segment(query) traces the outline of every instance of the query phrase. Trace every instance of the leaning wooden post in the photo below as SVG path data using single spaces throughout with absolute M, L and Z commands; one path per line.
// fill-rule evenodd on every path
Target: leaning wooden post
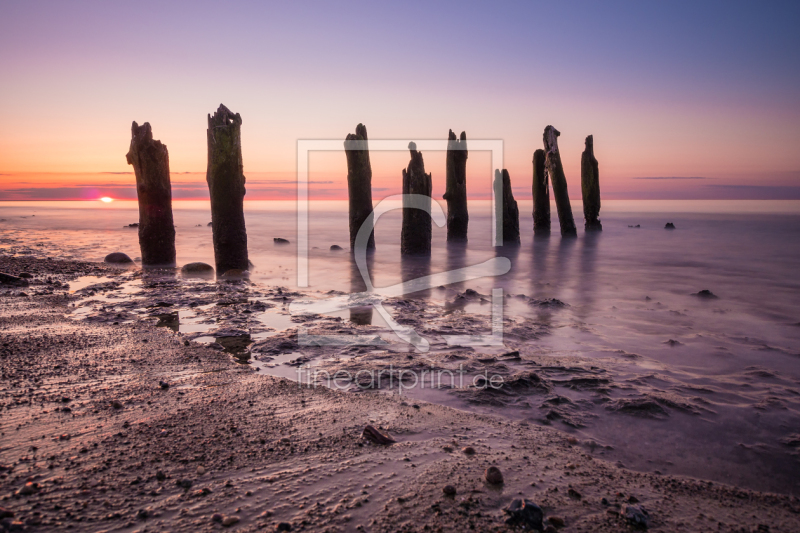
M 368 147 L 367 131 L 365 125 L 358 123 L 355 134 L 348 134 L 344 143 L 348 169 L 347 177 L 349 200 L 349 217 L 350 249 L 354 251 L 356 235 L 363 224 L 373 210 L 371 191 L 371 181 L 372 175 Z M 375 249 L 374 231 L 370 233 L 367 245 L 367 250 Z
M 550 212 L 550 199 L 548 178 L 545 168 L 545 152 L 541 149 L 537 149 L 533 155 L 533 182 L 532 186 L 533 202 L 533 224 L 534 235 L 549 235 L 551 227 Z
M 501 174 L 501 170 L 495 170 L 495 177 L 493 185 L 494 189 L 495 207 L 495 213 L 497 213 L 498 229 L 502 226 L 502 234 L 498 230 L 496 237 L 497 245 L 509 245 L 520 244 L 519 215 L 518 205 L 513 196 L 510 181 L 510 177 L 507 170 L 503 169 Z
M 140 127 L 134 120 L 132 124 L 132 137 L 129 151 L 126 156 L 128 164 L 132 165 L 134 169 L 139 209 L 139 221 L 138 232 L 143 267 L 176 267 L 175 232 L 171 202 L 171 189 L 168 152 L 167 147 L 158 140 L 154 140 L 150 124 L 146 122 Z
M 599 182 L 599 169 L 598 162 L 593 153 L 593 135 L 588 135 L 585 141 L 585 150 L 582 154 L 581 163 L 581 183 L 584 215 L 585 219 L 585 231 L 602 231 L 602 225 L 599 219 L 599 215 L 601 204 Z
M 549 124 L 544 131 L 545 166 L 549 181 L 552 185 L 553 193 L 555 199 L 562 236 L 577 236 L 577 232 L 570 204 L 567 187 L 567 183 L 563 168 L 557 143 L 557 138 L 561 133 Z
M 411 158 L 407 168 L 402 171 L 403 185 L 403 202 L 401 244 L 401 255 L 430 255 L 432 234 L 431 203 L 432 179 L 430 174 L 426 174 L 422 154 L 416 150 L 416 144 L 412 141 L 409 145 Z M 407 195 L 419 195 L 411 198 Z
M 207 133 L 208 153 L 207 181 L 209 188 L 211 204 L 213 242 L 217 274 L 221 276 L 229 270 L 237 269 L 243 271 L 248 269 L 247 237 L 243 209 L 243 199 L 246 191 L 241 148 L 241 128 L 242 120 L 239 114 L 235 114 L 221 104 L 213 116 L 209 115 Z
M 468 156 L 465 131 L 461 133 L 459 141 L 452 130 L 449 130 L 446 161 L 446 190 L 443 198 L 447 203 L 447 242 L 466 242 L 468 238 L 468 225 L 469 219 L 467 205 L 466 178 L 466 163 Z

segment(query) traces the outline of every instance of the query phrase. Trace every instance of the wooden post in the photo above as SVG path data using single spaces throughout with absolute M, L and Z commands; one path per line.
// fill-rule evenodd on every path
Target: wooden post
M 557 143 L 557 138 L 561 133 L 549 124 L 544 131 L 545 166 L 549 181 L 552 185 L 553 193 L 555 200 L 558 214 L 562 237 L 567 236 L 577 236 L 577 232 L 570 204 L 567 187 L 567 183 L 563 168 Z
M 465 131 L 461 133 L 459 141 L 451 129 L 449 133 L 446 161 L 446 191 L 443 197 L 447 203 L 447 242 L 466 242 L 468 238 L 468 224 L 469 220 L 467 204 L 466 179 L 466 163 L 468 156 Z
M 358 123 L 355 134 L 348 134 L 344 143 L 348 169 L 347 180 L 348 184 L 350 249 L 354 250 L 357 233 L 365 221 L 373 210 L 371 191 L 371 181 L 372 175 L 368 147 L 367 131 L 365 125 Z M 366 249 L 371 250 L 375 248 L 374 231 L 370 233 Z
M 533 182 L 532 186 L 533 202 L 533 207 L 534 235 L 549 235 L 551 227 L 550 212 L 550 198 L 548 177 L 545 168 L 545 152 L 541 149 L 537 149 L 533 155 Z
M 401 255 L 431 255 L 432 221 L 430 214 L 431 208 L 431 201 L 432 181 L 431 174 L 426 174 L 422 154 L 416 150 L 416 143 L 410 142 L 409 147 L 411 157 L 408 168 L 403 170 L 403 194 L 427 196 L 422 204 L 404 195 L 401 240 Z
M 175 232 L 171 202 L 171 189 L 168 152 L 167 147 L 158 140 L 154 140 L 150 124 L 146 122 L 140 127 L 134 120 L 131 127 L 132 135 L 129 151 L 126 156 L 128 164 L 132 165 L 134 169 L 139 209 L 139 221 L 138 232 L 143 267 L 176 267 Z
M 212 231 L 217 275 L 222 276 L 229 270 L 235 269 L 244 271 L 248 269 L 247 237 L 243 209 L 243 199 L 246 191 L 241 148 L 241 129 L 242 120 L 239 114 L 235 114 L 221 104 L 213 116 L 209 115 L 207 132 L 208 154 L 207 181 L 210 193 L 212 217 Z
M 501 170 L 495 170 L 494 188 L 495 206 L 495 211 L 498 223 L 497 228 L 502 227 L 502 235 L 498 230 L 497 239 L 498 245 L 511 245 L 520 244 L 519 215 L 518 205 L 513 196 L 510 181 L 510 177 L 507 170 L 503 169 L 501 174 Z
M 581 183 L 584 215 L 585 219 L 585 231 L 602 231 L 602 225 L 599 219 L 599 215 L 601 204 L 599 182 L 599 167 L 598 162 L 593 153 L 593 135 L 588 135 L 585 141 L 585 150 L 582 154 L 581 163 Z

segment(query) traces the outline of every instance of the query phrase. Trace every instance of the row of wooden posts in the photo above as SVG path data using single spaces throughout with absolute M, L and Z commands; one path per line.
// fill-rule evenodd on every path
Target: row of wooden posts
M 208 117 L 207 143 L 208 153 L 207 181 L 210 195 L 212 220 L 212 234 L 217 274 L 248 268 L 247 238 L 243 208 L 245 192 L 241 145 L 241 116 L 220 105 L 216 112 Z M 153 137 L 150 124 L 133 122 L 131 145 L 126 159 L 135 172 L 139 210 L 139 239 L 143 266 L 176 266 L 175 233 L 171 202 L 171 187 L 167 147 Z M 544 131 L 544 149 L 536 150 L 533 156 L 533 231 L 538 235 L 550 233 L 550 183 L 553 190 L 562 236 L 575 236 L 577 232 L 570 205 L 565 177 L 557 143 L 558 131 L 550 125 Z M 402 172 L 403 194 L 426 196 L 427 210 L 403 206 L 401 250 L 402 255 L 429 255 L 431 251 L 432 221 L 429 214 L 432 188 L 431 173 L 425 173 L 423 157 L 414 143 L 410 143 L 410 163 Z M 348 168 L 349 224 L 351 250 L 355 245 L 356 235 L 373 210 L 371 187 L 372 174 L 365 125 L 359 123 L 354 134 L 347 135 L 344 145 Z M 446 164 L 447 242 L 467 242 L 469 217 L 467 207 L 466 166 L 468 155 L 465 131 L 457 138 L 451 129 L 448 140 Z M 586 231 L 602 230 L 599 219 L 600 199 L 597 161 L 593 153 L 593 137 L 586 137 L 586 147 L 581 159 L 581 183 Z M 497 224 L 502 226 L 502 243 L 518 244 L 520 239 L 518 206 L 512 195 L 509 173 L 505 169 L 495 171 L 494 189 L 497 209 Z M 369 236 L 367 249 L 375 249 L 374 233 Z

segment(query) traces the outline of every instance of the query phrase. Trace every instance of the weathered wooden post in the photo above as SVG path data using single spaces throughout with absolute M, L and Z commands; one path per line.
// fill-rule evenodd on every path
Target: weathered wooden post
M 468 238 L 468 225 L 469 219 L 467 205 L 466 178 L 466 163 L 468 156 L 465 131 L 461 133 L 459 141 L 452 130 L 449 130 L 446 161 L 446 190 L 443 198 L 447 203 L 447 242 L 466 242 Z
M 154 140 L 150 124 L 146 122 L 140 127 L 134 120 L 131 127 L 132 135 L 129 151 L 126 156 L 128 164 L 132 165 L 134 169 L 139 209 L 139 221 L 138 232 L 143 267 L 176 267 L 175 232 L 171 202 L 171 189 L 168 152 L 167 147 L 158 140 Z
M 367 131 L 365 125 L 358 123 L 355 134 L 348 134 L 344 143 L 348 169 L 347 177 L 349 200 L 349 217 L 350 249 L 354 251 L 356 235 L 363 224 L 373 210 L 371 191 L 371 181 L 372 175 L 368 147 Z M 367 246 L 368 250 L 375 249 L 374 230 L 370 234 Z
M 562 236 L 577 236 L 577 232 L 570 204 L 567 187 L 567 183 L 563 168 L 557 143 L 557 138 L 561 133 L 549 124 L 544 131 L 545 166 L 549 181 L 552 185 L 553 193 L 555 199 Z
M 501 170 L 495 170 L 494 189 L 495 209 L 498 231 L 501 227 L 503 232 L 497 231 L 496 240 L 498 245 L 509 245 L 520 244 L 519 215 L 518 205 L 513 196 L 510 181 L 510 177 L 507 170 L 503 169 L 501 174 Z
M 602 231 L 602 225 L 599 219 L 599 215 L 601 204 L 599 182 L 599 169 L 598 162 L 593 153 L 593 135 L 588 135 L 585 140 L 585 150 L 582 154 L 581 163 L 581 183 L 584 215 L 585 219 L 585 231 Z
M 533 182 L 532 186 L 533 202 L 533 224 L 534 235 L 549 235 L 551 227 L 550 212 L 550 199 L 548 177 L 545 168 L 545 152 L 541 149 L 537 149 L 533 155 Z
M 401 241 L 401 255 L 430 255 L 432 234 L 431 203 L 432 179 L 430 174 L 426 174 L 422 154 L 416 150 L 416 144 L 412 141 L 409 145 L 411 158 L 407 168 L 403 170 L 403 203 Z M 411 199 L 406 195 L 419 195 Z M 427 195 L 427 199 L 419 198 Z
M 213 116 L 209 115 L 207 132 L 208 152 L 207 182 L 209 187 L 212 217 L 212 231 L 217 275 L 221 276 L 229 270 L 248 270 L 247 236 L 243 211 L 243 199 L 246 191 L 241 148 L 241 128 L 242 120 L 239 114 L 235 114 L 221 104 Z

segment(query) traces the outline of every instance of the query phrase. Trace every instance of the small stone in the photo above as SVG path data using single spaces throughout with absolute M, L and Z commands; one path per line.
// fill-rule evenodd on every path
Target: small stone
M 274 239 L 273 237 L 274 244 L 282 245 L 286 244 L 290 244 L 290 241 L 284 238 L 275 237 Z
M 457 491 L 455 487 L 452 485 L 447 485 L 442 488 L 444 494 L 448 496 L 452 496 L 456 495 Z
M 665 224 L 665 229 L 676 229 L 676 228 L 674 224 L 675 223 L 669 222 Z
M 28 482 L 22 487 L 17 491 L 17 494 L 25 496 L 34 494 L 39 491 L 39 487 L 37 483 L 32 482 Z
M 221 523 L 222 522 L 224 518 L 222 514 L 218 513 L 214 513 L 211 518 L 213 522 Z
M 487 468 L 484 475 L 486 482 L 492 485 L 501 485 L 504 481 L 502 473 L 496 466 L 491 466 Z
M 28 286 L 28 282 L 23 279 L 19 277 L 4 273 L 0 273 L 0 284 L 15 286 Z
M 149 514 L 147 510 L 143 509 L 142 509 L 140 510 L 139 510 L 136 516 L 137 520 L 145 520 L 148 518 Z
M 189 278 L 209 278 L 213 277 L 215 272 L 213 267 L 203 262 L 195 262 L 184 265 L 181 269 L 181 276 Z
M 517 498 L 512 501 L 503 511 L 509 515 L 506 521 L 506 523 L 512 526 L 519 526 L 540 531 L 544 530 L 543 521 L 543 512 L 540 507 L 530 500 Z
M 277 524 L 275 531 L 280 532 L 288 532 L 292 531 L 292 525 L 286 522 L 282 522 Z
M 705 289 L 700 291 L 696 294 L 697 297 L 709 299 L 718 299 L 718 296 L 713 293 L 709 290 Z
M 549 516 L 547 520 L 556 528 L 560 528 L 564 527 L 565 523 L 564 517 L 563 519 L 562 517 L 555 515 L 551 516 Z
M 1 507 L 0 508 L 0 519 L 9 518 L 13 518 L 15 514 L 14 512 L 8 509 Z
M 465 455 L 474 455 L 476 452 L 474 448 L 470 446 L 469 446 L 462 448 L 461 452 L 462 451 Z
M 111 402 L 111 406 L 115 409 L 121 409 L 123 408 L 123 404 L 118 400 L 114 400 Z
M 572 488 L 569 488 L 568 493 L 569 496 L 576 499 L 580 499 L 583 497 L 582 496 L 579 492 Z
M 27 272 L 23 272 L 19 274 L 19 278 L 26 279 L 32 279 L 33 277 L 33 275 Z
M 330 246 L 330 250 L 333 251 L 340 251 L 344 249 L 340 246 L 335 244 Z
M 159 381 L 159 387 L 165 390 L 169 388 L 170 387 L 169 383 L 168 383 L 164 381 Z
M 159 470 L 156 474 L 156 479 L 159 481 L 163 481 L 167 478 L 166 477 L 165 473 Z
M 649 514 L 642 506 L 636 505 L 627 505 L 622 508 L 621 514 L 631 526 L 641 529 L 647 529 L 649 525 Z
M 389 445 L 395 443 L 396 441 L 387 435 L 384 434 L 379 431 L 372 425 L 367 425 L 362 432 L 362 438 L 370 441 L 376 444 L 383 445 Z
M 206 473 L 206 469 L 201 465 L 199 465 L 196 470 L 197 475 L 203 475 Z
M 223 517 L 222 524 L 224 527 L 228 527 L 232 526 L 236 524 L 241 520 L 238 516 L 228 516 L 224 518 Z
M 104 259 L 104 262 L 114 264 L 132 264 L 133 260 L 127 255 L 123 253 L 119 252 L 109 253 Z

